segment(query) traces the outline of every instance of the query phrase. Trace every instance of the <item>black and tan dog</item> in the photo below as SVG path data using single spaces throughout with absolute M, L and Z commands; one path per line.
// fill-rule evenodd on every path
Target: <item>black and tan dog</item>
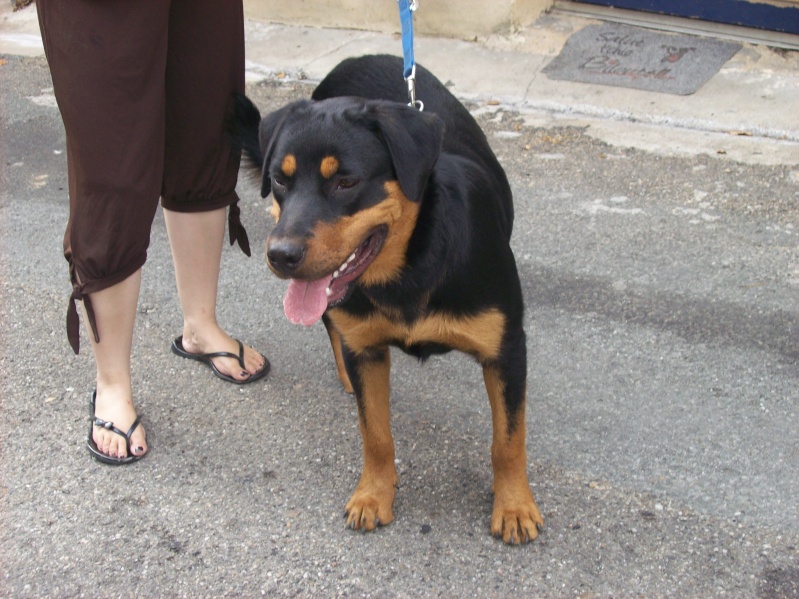
M 341 382 L 356 395 L 365 460 L 360 481 L 346 508 L 348 526 L 370 530 L 393 521 L 392 506 L 398 481 L 389 418 L 389 345 L 422 359 L 454 349 L 473 355 L 481 365 L 492 411 L 493 429 L 492 453 L 494 505 L 490 531 L 510 544 L 534 540 L 543 521 L 532 495 L 527 478 L 525 438 L 526 360 L 522 293 L 510 242 L 513 216 L 512 197 L 506 176 L 474 119 L 444 86 L 424 68 L 417 68 L 417 86 L 425 107 L 422 112 L 407 106 L 401 59 L 385 56 L 369 56 L 342 62 L 316 87 L 311 100 L 298 101 L 262 118 L 249 100 L 240 96 L 237 117 L 243 149 L 262 170 L 262 196 L 273 195 L 272 213 L 277 222 L 267 241 L 267 263 L 277 276 L 291 280 L 283 305 L 289 320 L 307 325 L 323 319 L 329 333 Z

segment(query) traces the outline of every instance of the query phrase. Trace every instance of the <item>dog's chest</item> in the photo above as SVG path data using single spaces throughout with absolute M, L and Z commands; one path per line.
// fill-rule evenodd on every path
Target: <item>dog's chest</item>
M 474 315 L 456 315 L 440 312 L 428 313 L 409 322 L 390 311 L 372 313 L 366 316 L 354 315 L 340 309 L 334 309 L 329 312 L 335 326 L 341 334 L 346 345 L 356 354 L 372 348 L 390 345 L 398 346 L 407 352 L 421 358 L 453 349 L 473 355 L 482 360 L 495 359 L 499 353 L 505 331 L 505 317 L 498 309 L 492 308 Z

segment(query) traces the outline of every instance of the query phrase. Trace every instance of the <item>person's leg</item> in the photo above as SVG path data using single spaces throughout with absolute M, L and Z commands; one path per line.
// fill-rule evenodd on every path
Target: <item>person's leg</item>
M 92 334 L 90 338 L 97 370 L 96 383 L 95 415 L 102 420 L 110 422 L 118 429 L 127 431 L 137 417 L 132 400 L 131 371 L 130 367 L 132 342 L 141 278 L 141 269 L 119 283 L 90 295 L 96 321 L 102 324 L 102 335 L 98 343 Z M 123 437 L 102 427 L 93 426 L 93 439 L 100 451 L 112 457 L 127 458 L 126 442 Z M 131 435 L 130 445 L 133 455 L 140 456 L 146 452 L 145 430 L 139 425 Z
M 192 353 L 228 352 L 238 354 L 238 343 L 220 328 L 216 319 L 216 302 L 221 256 L 224 239 L 226 219 L 226 208 L 204 212 L 180 212 L 164 209 L 165 221 L 172 251 L 179 297 L 184 316 L 183 349 Z M 238 380 L 245 380 L 265 367 L 265 358 L 250 347 L 244 345 L 244 359 L 246 370 L 242 370 L 238 361 L 232 358 L 213 358 L 218 370 Z
M 170 5 L 170 28 L 166 80 L 166 128 L 162 204 L 174 262 L 179 296 L 184 315 L 183 350 L 197 354 L 227 352 L 238 355 L 239 344 L 220 328 L 216 320 L 217 287 L 226 225 L 226 213 L 230 210 L 232 225 L 238 222 L 238 198 L 235 191 L 241 153 L 233 146 L 229 128 L 233 117 L 234 92 L 244 91 L 244 60 L 243 11 L 241 1 L 195 0 L 174 0 Z M 266 359 L 253 349 L 244 346 L 244 370 L 234 358 L 213 358 L 214 364 L 220 372 L 242 382 L 265 368 Z
M 78 317 L 72 301 L 81 299 L 97 368 L 96 381 L 95 416 L 126 432 L 137 418 L 132 401 L 130 363 L 133 331 L 142 267 L 146 259 L 152 221 L 156 211 L 163 177 L 163 154 L 165 114 L 164 85 L 168 35 L 168 3 L 149 2 L 147 6 L 125 0 L 38 0 L 37 11 L 56 96 L 66 131 L 70 205 L 69 221 L 64 239 L 64 254 L 69 263 L 73 287 L 67 321 L 69 340 L 76 354 L 79 349 Z M 99 451 L 111 457 L 126 457 L 126 440 L 110 431 L 93 426 L 91 436 Z M 139 426 L 132 432 L 131 451 L 140 456 L 147 450 L 144 429 Z

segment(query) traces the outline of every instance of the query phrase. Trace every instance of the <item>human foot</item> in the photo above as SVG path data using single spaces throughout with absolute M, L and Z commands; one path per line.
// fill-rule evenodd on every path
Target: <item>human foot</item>
M 257 351 L 230 337 L 220 329 L 201 338 L 198 334 L 187 334 L 184 328 L 184 335 L 175 339 L 172 345 L 172 352 L 179 356 L 199 361 L 209 365 L 217 376 L 227 381 L 242 384 L 254 381 L 264 377 L 268 373 L 270 365 L 267 359 Z
M 137 416 L 130 397 L 127 393 L 116 391 L 112 388 L 104 391 L 101 395 L 94 391 L 91 397 L 90 408 L 91 422 L 87 444 L 92 456 L 100 461 L 110 464 L 124 464 L 136 461 L 145 455 L 147 449 L 144 430 Z

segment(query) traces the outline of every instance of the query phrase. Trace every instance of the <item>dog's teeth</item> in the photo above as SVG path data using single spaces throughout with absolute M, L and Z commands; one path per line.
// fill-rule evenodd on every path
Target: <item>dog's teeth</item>
M 332 295 L 332 292 L 330 288 L 328 286 L 325 290 L 326 296 L 329 297 Z
M 343 264 L 339 268 L 334 271 L 332 275 L 332 279 L 336 279 L 341 276 L 348 266 L 354 259 L 355 261 L 356 255 L 354 251 Z

